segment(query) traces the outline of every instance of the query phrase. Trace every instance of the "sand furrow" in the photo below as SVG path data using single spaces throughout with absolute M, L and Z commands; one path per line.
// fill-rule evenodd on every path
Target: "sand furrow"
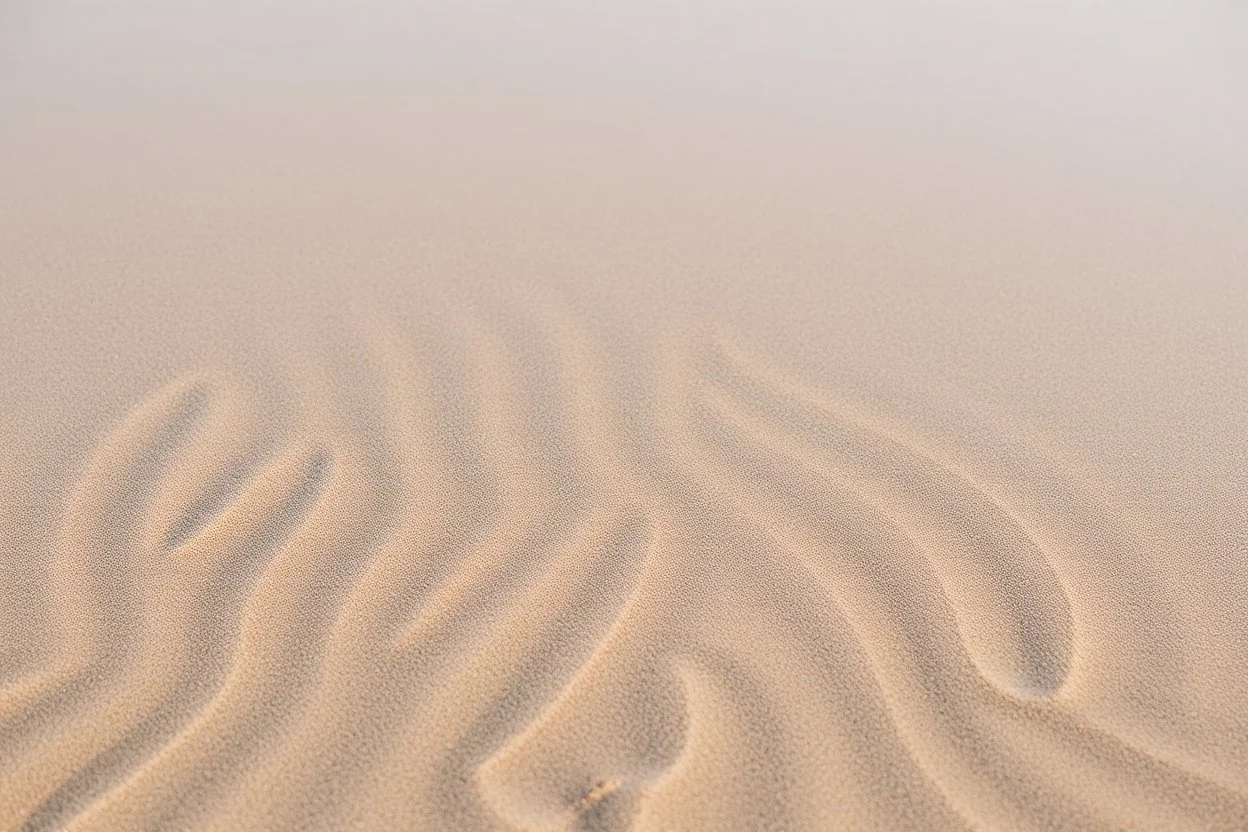
M 964 812 L 991 825 L 1038 829 L 1059 821 L 1069 828 L 1098 828 L 1105 824 L 1135 826 L 1163 817 L 1170 828 L 1235 828 L 1245 817 L 1246 804 L 1238 795 L 1091 728 L 1067 705 L 1003 699 L 1001 693 L 970 681 L 968 666 L 947 647 L 958 639 L 931 631 L 935 622 L 952 617 L 952 608 L 941 592 L 923 591 L 915 555 L 928 553 L 921 536 L 871 489 L 861 489 L 855 472 L 825 458 L 821 445 L 808 439 L 809 448 L 720 401 L 717 408 L 752 446 L 762 442 L 769 452 L 751 457 L 741 443 L 726 447 L 723 458 L 734 462 L 724 486 L 735 491 L 738 476 L 760 485 L 733 498 L 737 505 L 790 552 L 801 555 L 833 587 L 873 658 L 900 725 L 929 771 Z M 823 480 L 824 486 L 794 484 L 795 468 Z M 823 494 L 819 502 L 793 503 L 794 495 Z M 908 560 L 912 574 L 907 576 L 893 565 Z M 1117 790 L 1124 790 L 1118 799 L 1103 799 Z M 1065 775 L 1071 770 L 1083 773 L 1078 780 Z
M 318 669 L 317 622 L 325 628 L 336 605 L 335 598 L 354 569 L 349 553 L 360 544 L 360 518 L 366 516 L 367 493 L 347 453 L 337 449 L 325 475 L 319 499 L 261 572 L 240 610 L 237 641 L 229 660 L 229 669 L 218 692 L 170 742 L 118 786 L 74 819 L 69 828 L 158 828 L 186 825 L 244 773 L 247 762 L 284 726 L 283 712 L 289 713 Z M 158 797 L 178 793 L 177 801 Z
M 68 502 L 52 580 L 62 652 L 51 667 L 0 690 L 0 746 L 6 750 L 0 772 L 7 770 L 0 793 L 0 823 L 12 823 L 30 813 L 66 779 L 73 776 L 81 764 L 107 747 L 126 725 L 107 722 L 95 724 L 91 717 L 101 702 L 120 702 L 124 711 L 139 707 L 128 677 L 142 661 L 140 646 L 148 635 L 142 613 L 143 577 L 151 572 L 153 555 L 142 546 L 145 505 L 159 493 L 162 479 L 173 476 L 176 450 L 190 437 L 209 405 L 208 389 L 197 379 L 175 381 L 136 408 L 100 443 Z M 59 753 L 47 754 L 46 746 L 30 749 L 31 742 L 49 742 Z M 67 743 L 68 736 L 91 741 Z
M 449 416 L 431 411 L 439 386 L 449 384 L 445 374 L 413 363 L 409 338 L 394 327 L 371 325 L 364 335 L 377 359 L 384 392 L 384 431 L 397 463 L 398 481 L 394 497 L 400 518 L 348 593 L 329 640 L 321 680 L 290 731 L 249 776 L 250 785 L 216 813 L 213 823 L 222 828 L 236 828 L 258 812 L 290 825 L 329 824 L 349 807 L 341 804 L 363 785 L 397 739 L 395 727 L 426 701 L 456 660 L 472 654 L 480 637 L 481 622 L 446 599 L 445 584 L 478 559 L 477 574 L 485 577 L 491 569 L 507 568 L 526 527 L 536 531 L 547 509 L 535 487 L 540 478 L 520 476 L 524 456 L 517 456 L 517 426 L 506 419 L 513 410 L 506 399 L 469 394 L 465 412 L 440 426 L 435 421 Z M 442 589 L 439 626 L 412 633 L 412 622 Z M 464 484 L 462 470 L 481 467 L 486 493 L 475 493 Z M 434 435 L 453 430 L 459 446 L 453 454 L 433 443 Z M 350 758 L 358 761 L 349 780 L 332 776 Z M 292 753 L 306 762 L 294 773 L 283 762 Z M 439 486 L 460 472 L 459 484 Z M 478 392 L 490 389 L 475 384 L 470 387 Z M 449 498 L 458 493 L 461 506 Z
M 723 346 L 714 356 L 728 359 L 711 365 L 710 376 L 766 417 L 801 432 L 825 454 L 836 457 L 840 473 L 859 492 L 866 493 L 909 526 L 914 537 L 929 542 L 924 551 L 936 569 L 958 615 L 963 638 L 986 676 L 1017 695 L 1050 696 L 1062 685 L 1071 663 L 1073 628 L 1067 595 L 1035 534 L 1010 506 L 975 478 L 966 467 L 914 437 L 829 396 L 801 389 L 750 361 L 740 351 Z
M 571 500 L 569 496 L 586 490 L 577 483 L 594 479 L 611 455 L 608 447 L 586 442 L 585 430 L 601 431 L 601 425 L 587 428 L 585 414 L 595 407 L 582 388 L 564 386 L 565 376 L 528 375 L 508 370 L 534 364 L 514 365 L 518 352 L 510 345 L 476 353 L 483 391 L 512 391 L 515 401 L 486 398 L 483 410 L 488 420 L 511 413 L 524 419 L 501 430 L 485 422 L 492 459 L 504 461 L 519 451 L 514 442 L 541 449 L 547 466 L 525 482 L 517 465 L 500 466 L 500 480 L 531 489 L 536 482 L 545 482 L 549 491 L 544 508 L 513 500 L 507 506 L 512 519 L 500 525 L 511 533 L 497 540 L 507 548 L 492 556 L 492 545 L 480 545 L 457 580 L 480 580 L 484 568 L 496 574 L 497 589 L 483 593 L 496 610 L 487 614 L 479 590 L 458 596 L 456 615 L 465 621 L 489 622 L 470 647 L 461 650 L 461 658 L 432 686 L 411 727 L 420 732 L 422 745 L 449 730 L 460 731 L 445 759 L 427 773 L 403 762 L 400 776 L 411 779 L 413 791 L 424 790 L 427 805 L 413 804 L 432 826 L 439 813 L 479 813 L 469 777 L 480 756 L 516 729 L 517 712 L 533 712 L 563 684 L 577 653 L 555 650 L 556 656 L 532 653 L 515 641 L 518 622 L 536 614 L 534 586 L 560 586 L 572 567 L 567 559 L 579 544 L 564 542 L 567 531 L 587 521 L 579 520 L 587 494 Z M 467 725 L 458 720 L 433 732 L 428 717 L 442 709 L 446 696 L 463 697 L 462 674 L 496 674 L 498 670 L 482 664 L 482 655 L 498 657 L 511 653 L 531 664 L 531 674 L 502 675 L 482 689 L 481 712 L 466 711 Z M 532 343 L 549 350 L 551 369 L 565 369 L 569 356 L 558 340 L 538 335 Z M 486 346 L 516 329 L 501 323 L 495 336 L 478 329 L 475 343 Z M 626 561 L 609 568 L 601 590 L 606 590 L 630 569 Z M 604 509 L 621 500 L 608 489 L 592 498 Z M 603 607 L 587 599 L 580 615 L 603 615 Z M 549 638 L 565 640 L 576 630 L 564 622 Z M 540 520 L 528 540 L 517 536 L 517 529 Z M 489 564 L 500 555 L 517 563 Z M 565 552 L 552 562 L 541 553 Z M 583 607 L 569 596 L 569 611 Z M 424 655 L 425 649 L 413 644 L 414 655 Z M 507 686 L 491 694 L 498 683 Z M 536 619 L 548 620 L 545 610 Z
M 55 746 L 74 756 L 59 763 L 63 771 L 73 771 L 27 817 L 22 827 L 31 830 L 52 828 L 111 786 L 172 738 L 204 706 L 220 683 L 237 626 L 238 609 L 260 567 L 281 545 L 320 491 L 328 459 L 315 449 L 296 448 L 269 464 L 215 520 L 144 576 L 141 604 L 144 633 L 122 687 L 94 700 L 89 711 L 64 726 L 70 733 Z M 42 767 L 27 770 L 38 775 L 46 788 L 59 781 Z M 83 738 L 87 732 L 100 732 L 98 742 L 86 742 Z M 62 755 L 45 755 L 40 763 L 50 764 Z
M 842 612 L 843 598 L 832 591 L 824 574 L 784 544 L 783 530 L 802 523 L 802 515 L 776 500 L 772 487 L 783 493 L 796 487 L 792 480 L 769 484 L 757 503 L 743 503 L 742 469 L 748 483 L 757 448 L 739 447 L 719 436 L 720 431 L 698 416 L 699 382 L 684 358 L 670 355 L 661 383 L 664 432 L 669 438 L 671 468 L 666 480 L 690 502 L 691 532 L 701 539 L 685 546 L 704 563 L 714 565 L 714 576 L 731 603 L 711 609 L 748 610 L 748 617 L 723 612 L 703 625 L 701 637 L 686 648 L 692 657 L 705 648 L 740 657 L 746 666 L 769 667 L 770 707 L 788 712 L 789 754 L 822 760 L 822 764 L 795 768 L 794 777 L 806 787 L 792 791 L 789 808 L 808 824 L 863 827 L 867 816 L 882 828 L 957 828 L 966 824 L 896 726 L 892 704 L 882 690 L 874 656 L 864 648 L 857 621 Z M 696 804 L 673 799 L 673 785 L 659 801 L 667 807 L 654 817 L 673 811 L 689 820 Z M 755 765 L 746 751 L 741 758 L 721 762 L 746 778 Z M 815 702 L 793 695 L 792 685 L 809 686 Z M 770 638 L 752 639 L 739 631 L 742 627 L 770 633 Z M 672 782 L 684 791 L 699 789 L 683 775 Z M 687 758 L 683 770 L 702 768 Z M 775 663 L 787 654 L 791 661 L 782 668 Z M 656 828 L 670 828 L 667 822 L 656 821 Z

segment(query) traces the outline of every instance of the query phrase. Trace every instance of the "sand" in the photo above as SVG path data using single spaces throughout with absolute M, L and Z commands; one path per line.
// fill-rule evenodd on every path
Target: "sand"
M 1217 4 L 997 4 L 524 4 L 446 9 L 288 4 L 21 5 L 0 10 L 0 749 L 0 830 L 1243 830 L 1248 828 L 1248 125 L 1243 15 Z

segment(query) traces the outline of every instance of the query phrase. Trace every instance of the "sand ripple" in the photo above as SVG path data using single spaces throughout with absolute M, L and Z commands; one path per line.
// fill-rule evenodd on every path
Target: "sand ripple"
M 293 425 L 278 438 L 257 430 L 259 400 L 224 374 L 191 374 L 154 393 L 102 437 L 66 499 L 50 575 L 56 648 L 49 664 L 0 688 L 0 828 L 9 829 L 921 829 L 1248 829 L 1248 802 L 1236 777 L 1161 747 L 1102 716 L 1112 696 L 1172 697 L 1188 643 L 1170 630 L 1147 556 L 1110 558 L 1140 545 L 1062 459 L 965 402 L 932 406 L 930 422 L 909 424 L 880 403 L 795 380 L 727 335 L 676 335 L 644 348 L 576 314 L 558 297 L 534 303 L 435 306 L 414 326 L 363 305 L 345 314 L 351 341 L 325 347 L 339 357 L 311 367 L 317 348 L 290 346 Z M 1153 603 L 1160 612 L 1136 629 L 1130 611 Z M 968 432 L 988 440 L 960 448 Z

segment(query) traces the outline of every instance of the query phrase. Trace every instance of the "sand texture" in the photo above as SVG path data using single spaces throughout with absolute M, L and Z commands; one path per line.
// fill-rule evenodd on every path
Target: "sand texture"
M 1248 208 L 1248 114 L 1229 79 L 1240 58 L 1224 37 L 1244 20 L 1158 4 L 1128 25 L 1107 10 L 1007 12 L 965 2 L 950 22 L 890 1 L 888 13 L 782 5 L 759 15 L 702 8 L 586 13 L 544 6 L 530 17 L 485 8 L 302 19 L 279 2 L 237 30 L 203 3 L 175 12 L 21 11 L 0 46 L 0 303 L 0 830 L 1006 830 L 1248 830 Z

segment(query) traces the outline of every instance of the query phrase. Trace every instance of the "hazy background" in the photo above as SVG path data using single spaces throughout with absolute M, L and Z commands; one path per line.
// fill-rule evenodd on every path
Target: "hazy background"
M 865 340 L 892 343 L 955 374 L 959 363 L 942 349 L 1009 356 L 1004 373 L 1036 372 L 1060 387 L 1106 360 L 1114 377 L 1131 376 L 1151 348 L 1176 382 L 1243 366 L 1248 214 L 1248 22 L 1243 8 L 1231 2 L 1059 3 L 278 3 L 8 3 L 0 7 L 0 246 L 6 330 L 20 352 L 47 339 L 21 333 L 170 285 L 228 300 L 233 283 L 294 281 L 304 291 L 345 280 L 383 283 L 414 273 L 435 281 L 548 278 L 621 289 L 621 297 L 658 315 L 679 300 L 756 322 L 748 330 L 778 338 L 857 314 Z M 1210 396 L 1230 396 L 1236 387 L 1219 381 Z M 1150 369 L 1138 383 L 1151 392 L 1159 381 Z M 1180 344 L 1155 335 L 1168 328 L 1184 334 Z M 30 309 L 58 310 L 41 325 Z M 1047 346 L 1075 347 L 1078 360 Z
M 861 347 L 902 348 L 914 361 L 957 376 L 959 349 L 1061 392 L 1096 371 L 1138 384 L 1143 400 L 1169 385 L 1168 406 L 1196 406 L 1202 376 L 1224 419 L 1244 358 L 1248 244 L 1248 15 L 1235 3 L 537 3 L 8 3 L 0 7 L 0 248 L 6 329 L 20 352 L 48 339 L 21 333 L 81 314 L 120 324 L 102 311 L 172 286 L 227 306 L 236 286 L 295 284 L 303 294 L 341 283 L 552 279 L 609 291 L 654 317 L 682 302 L 737 320 L 756 336 L 793 341 L 789 353 L 824 343 L 833 320 L 851 320 Z M 58 310 L 41 324 L 30 309 Z

